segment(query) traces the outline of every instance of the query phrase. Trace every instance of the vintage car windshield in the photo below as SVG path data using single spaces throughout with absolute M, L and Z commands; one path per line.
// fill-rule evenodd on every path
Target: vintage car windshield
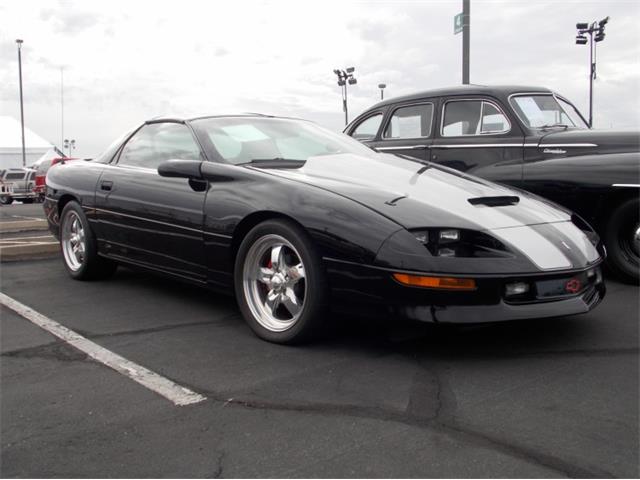
M 199 119 L 191 122 L 199 136 L 209 140 L 221 157 L 229 163 L 240 164 L 264 160 L 292 161 L 296 162 L 305 161 L 311 157 L 347 153 L 370 156 L 377 154 L 356 140 L 343 134 L 334 133 L 311 122 L 289 119 L 263 117 L 217 117 Z
M 510 101 L 512 106 L 522 121 L 530 128 L 547 128 L 557 126 L 563 126 L 577 128 L 588 128 L 588 126 L 574 106 L 562 98 L 549 94 L 529 94 L 525 95 L 518 95 L 511 97 Z

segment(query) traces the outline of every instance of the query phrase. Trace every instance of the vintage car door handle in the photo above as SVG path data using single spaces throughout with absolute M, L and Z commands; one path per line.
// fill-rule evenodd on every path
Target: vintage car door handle
M 111 181 L 102 181 L 100 186 L 101 190 L 110 191 L 111 191 L 113 186 L 113 182 Z

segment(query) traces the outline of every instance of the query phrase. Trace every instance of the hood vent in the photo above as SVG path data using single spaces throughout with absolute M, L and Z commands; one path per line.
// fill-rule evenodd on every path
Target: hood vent
M 506 206 L 518 204 L 520 200 L 518 196 L 488 196 L 486 197 L 480 197 L 472 198 L 468 199 L 468 202 L 473 205 L 483 205 L 492 207 L 501 206 Z

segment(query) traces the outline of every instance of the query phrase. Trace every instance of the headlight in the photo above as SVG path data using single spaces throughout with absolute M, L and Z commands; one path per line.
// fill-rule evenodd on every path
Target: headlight
M 431 229 L 421 229 L 412 231 L 417 241 L 423 244 L 430 252 L 433 256 L 448 257 L 465 257 L 486 258 L 507 257 L 512 255 L 504 244 L 488 234 L 471 230 L 444 228 L 433 228 Z

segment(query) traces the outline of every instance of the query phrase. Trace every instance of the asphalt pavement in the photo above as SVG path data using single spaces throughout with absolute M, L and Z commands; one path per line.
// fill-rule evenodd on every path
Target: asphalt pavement
M 609 280 L 607 297 L 595 311 L 583 316 L 466 327 L 435 326 L 394 321 L 338 318 L 338 326 L 328 337 L 309 345 L 294 347 L 277 346 L 257 339 L 243 322 L 233 299 L 185 284 L 122 268 L 109 281 L 79 282 L 69 279 L 59 258 L 2 263 L 0 291 L 115 353 L 208 398 L 194 405 L 180 406 L 94 360 L 5 307 L 0 308 L 0 476 L 5 477 L 576 477 L 639 477 L 639 288 Z

